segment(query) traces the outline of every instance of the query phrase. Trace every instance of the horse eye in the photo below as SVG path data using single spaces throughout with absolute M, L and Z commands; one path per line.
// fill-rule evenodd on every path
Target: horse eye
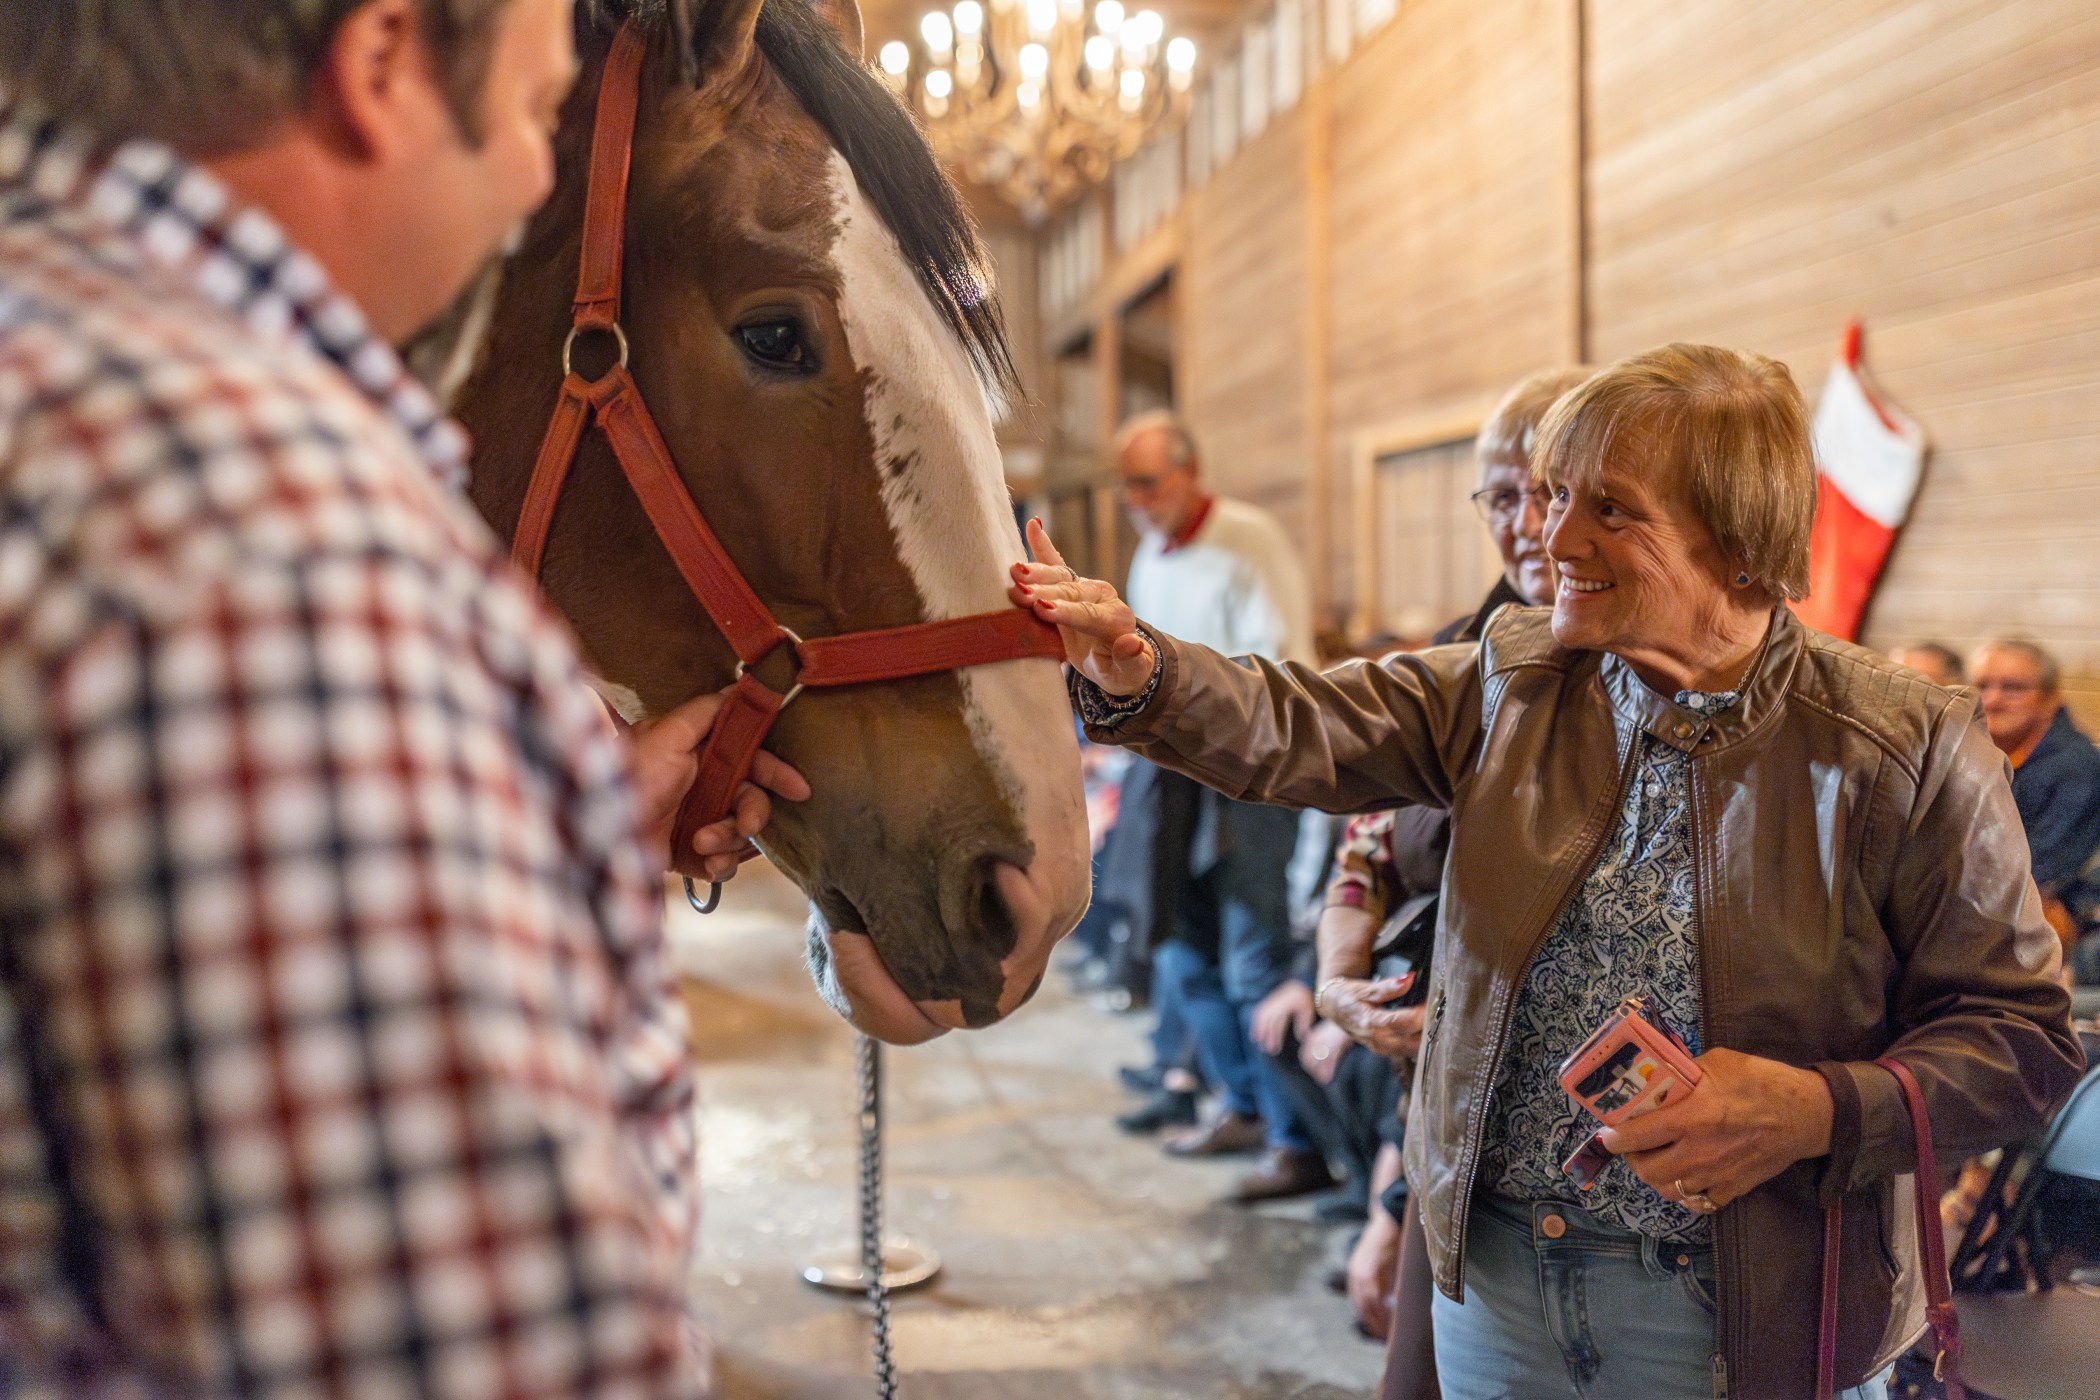
M 799 324 L 792 319 L 778 319 L 751 323 L 738 328 L 736 334 L 745 353 L 763 367 L 779 370 L 803 371 L 811 368 L 811 357 Z

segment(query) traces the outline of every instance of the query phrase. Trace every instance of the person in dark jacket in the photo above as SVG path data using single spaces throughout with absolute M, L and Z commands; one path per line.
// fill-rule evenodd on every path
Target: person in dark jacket
M 2033 873 L 2051 920 L 2071 955 L 2081 948 L 2081 936 L 2100 922 L 2100 750 L 2074 723 L 2062 701 L 2060 665 L 2055 657 L 2035 643 L 2001 638 L 1984 643 L 1971 659 L 1972 680 L 1993 742 L 2006 754 L 2013 769 L 2012 790 L 2032 852 Z M 2099 968 L 2085 967 L 2083 980 L 2091 980 Z
M 1379 928 L 1412 901 L 1439 892 L 1449 837 L 1449 813 L 1433 807 L 1409 807 L 1353 819 L 1338 852 L 1320 932 L 1321 959 L 1316 981 L 1321 1009 L 1356 1041 L 1351 1055 L 1392 1057 L 1400 1076 L 1411 1074 L 1427 1002 L 1426 986 L 1405 994 L 1373 979 L 1372 947 Z M 1477 642 L 1489 619 L 1505 605 L 1536 606 L 1551 603 L 1555 580 L 1544 546 L 1545 490 L 1532 481 L 1531 454 L 1539 424 L 1554 402 L 1589 376 L 1589 367 L 1565 367 L 1533 374 L 1511 388 L 1484 421 L 1474 447 L 1479 479 L 1473 502 L 1496 545 L 1504 569 L 1475 615 L 1452 622 L 1433 639 L 1438 644 Z M 1384 1394 L 1393 1398 L 1436 1395 L 1429 1309 L 1432 1290 L 1418 1219 L 1409 1215 L 1400 1163 L 1403 1104 L 1388 1124 L 1371 1173 L 1373 1196 L 1368 1224 L 1352 1251 L 1347 1270 L 1351 1302 L 1361 1327 L 1390 1339 Z M 1404 994 L 1411 1005 L 1392 1011 L 1379 1010 L 1380 1001 Z

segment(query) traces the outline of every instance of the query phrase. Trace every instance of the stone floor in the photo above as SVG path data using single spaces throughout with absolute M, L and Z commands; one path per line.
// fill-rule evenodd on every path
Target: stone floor
M 1378 1350 L 1351 1332 L 1345 1303 L 1322 1287 L 1331 1236 L 1298 1206 L 1249 1210 L 1213 1204 L 1240 1166 L 1168 1162 L 1152 1144 L 1119 1136 L 1108 1117 L 1127 1103 L 1113 1085 L 1114 1066 L 1140 1060 L 1139 1024 L 1066 997 L 1051 978 L 1036 1001 L 1003 1027 L 888 1053 L 888 1205 L 893 1229 L 936 1247 L 947 1263 L 937 1282 L 896 1301 L 896 1352 L 910 1400 L 1315 1400 L 1362 1396 L 1377 1378 Z M 816 999 L 800 963 L 801 901 L 779 877 L 754 864 L 726 892 L 724 911 L 704 921 L 679 909 L 673 935 L 688 982 L 702 1071 L 703 1246 L 695 1292 L 717 1342 L 725 1400 L 835 1400 L 871 1394 L 866 1318 L 855 1302 L 802 1284 L 802 1262 L 850 1243 L 855 1225 L 854 1079 L 851 1036 Z

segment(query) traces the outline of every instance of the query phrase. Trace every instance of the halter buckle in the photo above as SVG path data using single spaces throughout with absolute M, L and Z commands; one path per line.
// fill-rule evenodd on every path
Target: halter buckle
M 800 669 L 799 649 L 805 642 L 792 628 L 780 625 L 772 646 L 758 660 L 763 661 L 771 656 L 784 644 L 797 652 L 797 674 Z M 783 711 L 804 691 L 805 686 L 798 680 L 787 689 L 780 703 L 779 710 Z M 741 681 L 750 668 L 740 659 L 735 665 L 734 680 Z
M 621 325 L 615 321 L 604 325 L 588 325 L 580 324 L 572 326 L 563 343 L 561 353 L 561 365 L 565 378 L 573 373 L 573 351 L 579 337 L 587 332 L 608 331 L 614 338 L 618 354 L 617 368 L 625 370 L 629 365 L 630 349 L 628 340 Z

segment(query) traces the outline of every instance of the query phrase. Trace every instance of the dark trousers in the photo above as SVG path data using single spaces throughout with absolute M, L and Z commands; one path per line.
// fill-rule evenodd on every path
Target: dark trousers
M 1323 1086 L 1301 1067 L 1296 1035 L 1287 1035 L 1281 1051 L 1268 1058 L 1273 1072 L 1292 1097 L 1298 1119 L 1330 1163 L 1343 1173 L 1349 1198 L 1368 1209 L 1374 1163 L 1382 1143 L 1394 1137 L 1401 1086 L 1393 1062 L 1357 1044 L 1348 1045 L 1330 1083 Z

